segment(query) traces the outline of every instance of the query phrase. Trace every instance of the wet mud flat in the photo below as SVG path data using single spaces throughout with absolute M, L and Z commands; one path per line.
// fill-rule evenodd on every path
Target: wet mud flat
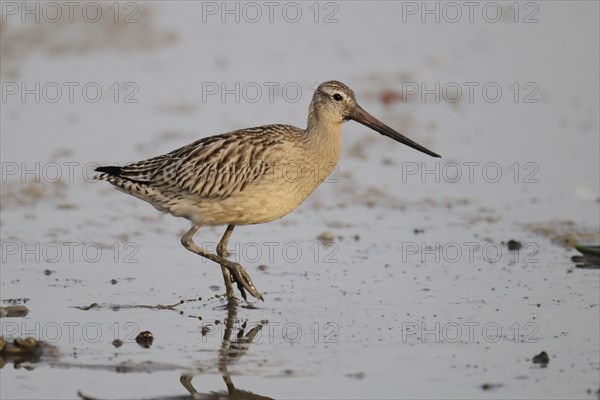
M 162 217 L 131 224 L 140 215 L 114 220 L 101 231 L 135 242 L 137 252 L 118 254 L 107 244 L 104 255 L 94 263 L 91 255 L 78 251 L 49 262 L 32 256 L 10 255 L 2 267 L 2 307 L 22 312 L 6 313 L 0 321 L 5 341 L 33 339 L 45 342 L 53 351 L 42 351 L 34 359 L 6 359 L 2 372 L 4 397 L 127 398 L 189 398 L 196 393 L 235 396 L 240 389 L 266 398 L 313 397 L 442 397 L 446 388 L 466 398 L 527 396 L 595 398 L 598 387 L 598 269 L 580 269 L 570 258 L 577 253 L 529 226 L 491 222 L 490 211 L 462 199 L 438 201 L 398 202 L 384 195 L 365 209 L 363 196 L 351 191 L 341 211 L 320 196 L 286 221 L 241 229 L 230 244 L 230 258 L 242 262 L 265 297 L 265 302 L 240 303 L 237 308 L 226 307 L 219 267 L 185 251 L 177 241 L 183 221 Z M 219 231 L 207 229 L 199 240 L 209 244 L 218 241 Z M 76 236 L 86 228 L 64 226 L 66 236 Z M 403 226 L 382 217 L 391 214 L 402 216 Z M 66 210 L 76 220 L 85 214 L 78 208 Z M 18 213 L 5 212 L 3 220 L 22 219 Z M 572 226 L 570 235 L 590 235 Z M 151 216 L 154 211 L 143 206 L 137 212 Z M 403 393 L 398 393 L 397 382 L 402 381 Z M 448 242 L 448 234 L 462 239 Z M 109 212 L 120 213 L 125 204 Z M 12 242 L 22 240 L 16 231 Z

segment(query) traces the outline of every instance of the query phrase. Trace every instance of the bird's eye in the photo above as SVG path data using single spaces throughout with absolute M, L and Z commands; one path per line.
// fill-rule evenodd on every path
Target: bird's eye
M 333 96 L 333 98 L 337 101 L 338 101 L 342 100 L 342 96 L 338 93 L 335 93 Z

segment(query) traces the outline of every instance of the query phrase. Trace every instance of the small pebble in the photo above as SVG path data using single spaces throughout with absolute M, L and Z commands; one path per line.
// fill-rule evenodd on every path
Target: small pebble
M 548 354 L 544 351 L 542 351 L 542 352 L 535 356 L 534 356 L 532 360 L 534 364 L 539 364 L 544 367 L 548 364 L 550 360 Z
M 507 246 L 510 251 L 517 251 L 521 249 L 522 248 L 522 244 L 519 242 L 514 240 L 510 240 L 507 242 Z
M 152 345 L 154 339 L 152 333 L 149 331 L 143 331 L 138 334 L 136 338 L 136 341 L 141 347 L 148 348 Z

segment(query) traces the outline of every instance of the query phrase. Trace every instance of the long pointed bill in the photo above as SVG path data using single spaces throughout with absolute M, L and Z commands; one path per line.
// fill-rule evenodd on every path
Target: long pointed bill
M 420 145 L 408 138 L 389 127 L 371 115 L 359 106 L 357 105 L 356 109 L 353 114 L 349 118 L 358 122 L 382 134 L 410 147 L 434 157 L 441 157 L 441 156 Z

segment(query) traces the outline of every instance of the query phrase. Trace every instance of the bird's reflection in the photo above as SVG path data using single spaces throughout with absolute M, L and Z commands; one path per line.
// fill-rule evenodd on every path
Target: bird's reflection
M 184 374 L 179 378 L 182 384 L 194 399 L 251 399 L 255 400 L 264 399 L 272 399 L 269 397 L 261 396 L 254 393 L 236 388 L 230 375 L 228 369 L 230 365 L 240 359 L 247 351 L 250 345 L 263 326 L 261 322 L 246 332 L 246 323 L 242 324 L 233 338 L 235 327 L 235 323 L 237 316 L 237 304 L 230 302 L 227 306 L 227 317 L 225 323 L 225 329 L 221 346 L 219 353 L 218 368 L 227 387 L 227 391 L 213 392 L 209 394 L 203 394 L 198 392 L 192 384 L 193 374 Z

